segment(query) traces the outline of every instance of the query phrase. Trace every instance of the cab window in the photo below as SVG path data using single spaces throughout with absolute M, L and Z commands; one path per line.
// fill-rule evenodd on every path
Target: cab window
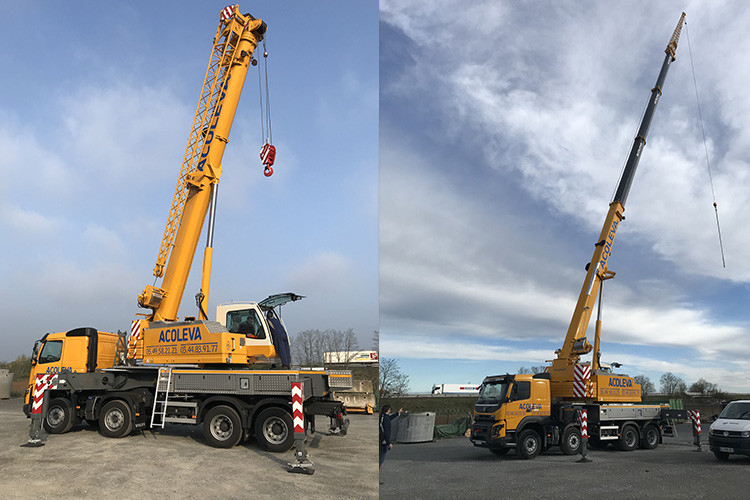
M 62 345 L 62 340 L 57 340 L 55 341 L 47 341 L 41 351 L 38 362 L 42 364 L 46 363 L 50 363 L 59 361 L 61 357 Z
M 256 310 L 252 309 L 232 311 L 227 313 L 227 328 L 230 332 L 244 334 L 249 338 L 258 339 L 265 339 L 265 333 Z
M 531 395 L 531 383 L 528 381 L 518 381 L 520 382 L 515 382 L 511 390 L 510 401 L 516 401 L 530 399 Z

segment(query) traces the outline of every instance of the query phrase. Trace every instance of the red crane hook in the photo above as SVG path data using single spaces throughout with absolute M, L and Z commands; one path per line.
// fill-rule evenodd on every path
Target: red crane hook
M 270 177 L 273 173 L 273 168 L 271 167 L 274 163 L 276 154 L 276 147 L 266 142 L 262 147 L 260 151 L 260 157 L 263 165 L 265 165 L 264 174 L 266 177 Z

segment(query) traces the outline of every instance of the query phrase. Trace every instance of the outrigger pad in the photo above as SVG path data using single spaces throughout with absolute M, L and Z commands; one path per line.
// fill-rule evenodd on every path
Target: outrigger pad
M 44 446 L 45 444 L 43 441 L 39 440 L 29 440 L 28 442 L 22 445 L 19 446 L 22 447 L 27 447 L 34 448 Z
M 315 472 L 314 464 L 309 461 L 304 461 L 306 462 L 290 463 L 287 464 L 287 472 L 311 475 Z

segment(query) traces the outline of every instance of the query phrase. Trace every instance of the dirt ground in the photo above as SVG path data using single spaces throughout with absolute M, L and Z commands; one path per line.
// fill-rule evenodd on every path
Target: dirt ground
M 314 475 L 294 474 L 286 472 L 286 463 L 294 461 L 293 450 L 279 454 L 265 452 L 253 440 L 231 449 L 216 449 L 205 444 L 200 426 L 167 425 L 163 431 L 136 433 L 124 439 L 108 439 L 84 424 L 63 435 L 50 435 L 44 446 L 37 448 L 20 447 L 28 441 L 30 420 L 22 413 L 22 398 L 0 399 L 0 498 L 26 498 L 43 495 L 58 498 L 147 498 L 156 497 L 189 499 L 224 498 L 228 499 L 241 498 L 272 499 L 281 498 L 378 498 L 377 436 L 377 415 L 350 415 L 349 435 L 342 437 L 324 435 L 329 419 L 316 417 L 317 433 L 307 441 L 309 456 L 315 466 Z

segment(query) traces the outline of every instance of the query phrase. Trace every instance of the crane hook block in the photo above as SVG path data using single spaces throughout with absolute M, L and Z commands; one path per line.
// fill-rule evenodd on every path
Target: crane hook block
M 276 147 L 266 142 L 261 149 L 260 153 L 260 157 L 263 165 L 265 166 L 264 173 L 265 177 L 270 177 L 273 173 L 273 169 L 270 167 L 274 164 L 276 153 Z

